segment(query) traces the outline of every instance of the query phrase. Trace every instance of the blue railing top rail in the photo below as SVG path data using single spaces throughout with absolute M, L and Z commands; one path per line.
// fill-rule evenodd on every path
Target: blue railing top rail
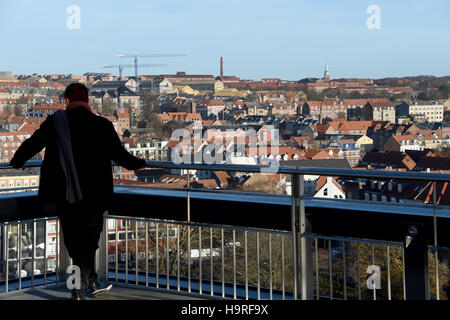
M 258 173 L 262 172 L 267 173 L 298 174 L 348 177 L 386 180 L 390 179 L 403 180 L 413 180 L 439 182 L 446 182 L 450 181 L 450 174 L 442 173 L 414 172 L 410 172 L 389 171 L 369 169 L 365 170 L 357 169 L 328 168 L 318 167 L 302 167 L 278 165 L 277 166 L 259 165 L 216 164 L 196 163 L 184 164 L 186 163 L 179 164 L 168 161 L 153 161 L 147 160 L 147 168 L 160 168 L 167 169 L 190 170 L 224 171 L 235 172 L 241 172 Z M 41 167 L 42 160 L 26 161 L 26 167 Z M 9 163 L 0 163 L 0 169 L 13 169 Z

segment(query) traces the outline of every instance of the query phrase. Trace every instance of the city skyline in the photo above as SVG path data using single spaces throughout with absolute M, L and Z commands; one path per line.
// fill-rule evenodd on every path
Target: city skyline
M 101 69 L 106 64 L 133 63 L 132 59 L 117 59 L 114 55 L 128 53 L 178 53 L 186 56 L 169 58 L 142 58 L 139 63 L 165 63 L 169 66 L 141 70 L 140 74 L 170 74 L 179 71 L 219 75 L 219 58 L 224 56 L 224 75 L 235 75 L 243 79 L 256 79 L 276 77 L 286 80 L 297 80 L 308 77 L 322 78 L 325 64 L 329 65 L 331 78 L 376 78 L 426 75 L 445 76 L 450 74 L 450 67 L 445 62 L 450 53 L 450 45 L 445 41 L 449 23 L 450 2 L 437 0 L 424 3 L 418 1 L 394 3 L 386 1 L 348 1 L 344 5 L 327 1 L 320 3 L 281 1 L 246 2 L 230 1 L 226 3 L 203 1 L 165 3 L 161 1 L 141 2 L 135 4 L 77 1 L 37 3 L 26 1 L 0 4 L 0 33 L 7 44 L 2 51 L 0 69 L 11 71 L 15 74 L 81 74 L 85 72 L 116 72 L 112 69 Z M 368 10 L 371 5 L 380 9 L 380 29 L 370 29 L 367 25 L 372 14 Z M 73 5 L 79 8 L 79 29 L 68 29 L 68 21 L 75 14 L 68 9 Z M 133 75 L 134 69 L 125 69 L 124 76 Z

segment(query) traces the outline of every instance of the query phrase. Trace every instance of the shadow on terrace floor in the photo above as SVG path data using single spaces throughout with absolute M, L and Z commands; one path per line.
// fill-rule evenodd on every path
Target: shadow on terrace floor
M 118 284 L 113 284 L 111 291 L 102 295 L 92 298 L 90 294 L 88 293 L 85 300 L 193 300 L 208 299 L 208 297 L 202 297 L 202 298 L 192 295 L 163 292 L 152 288 L 140 288 Z M 21 292 L 15 291 L 0 294 L 0 300 L 69 300 L 71 295 L 71 294 L 65 285 L 62 284 L 58 285 L 53 285 L 45 287 L 24 289 Z

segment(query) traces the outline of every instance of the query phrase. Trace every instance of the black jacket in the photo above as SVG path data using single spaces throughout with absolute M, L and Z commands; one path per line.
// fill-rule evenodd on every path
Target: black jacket
M 104 118 L 96 115 L 80 106 L 66 111 L 72 143 L 73 156 L 83 197 L 91 205 L 107 208 L 109 202 L 113 193 L 113 180 L 111 160 L 131 171 L 146 166 L 145 160 L 137 158 L 128 153 L 123 146 L 111 122 Z M 58 160 L 56 133 L 53 121 L 53 115 L 50 115 L 41 125 L 30 138 L 23 142 L 10 161 L 11 166 L 15 168 L 21 168 L 26 161 L 45 147 L 45 154 L 41 169 L 39 192 L 39 197 L 42 202 L 50 204 L 64 204 L 66 193 L 66 181 L 61 167 Z

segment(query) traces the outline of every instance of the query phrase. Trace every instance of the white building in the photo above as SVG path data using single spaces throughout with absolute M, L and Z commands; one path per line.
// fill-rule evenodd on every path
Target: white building
M 432 103 L 430 102 L 418 103 L 416 102 L 415 104 L 411 104 L 409 107 L 409 114 L 412 115 L 421 115 L 425 116 L 427 121 L 430 122 L 443 122 L 444 108 L 443 104 L 441 104 L 437 102 Z
M 164 79 L 156 85 L 155 86 L 156 92 L 159 94 L 161 94 L 168 93 L 166 94 L 173 93 L 173 89 L 172 82 L 168 81 L 169 80 Z
M 345 193 L 343 189 L 335 179 L 331 177 L 325 177 L 321 176 L 316 182 L 317 183 L 316 187 L 318 190 L 314 196 L 316 198 L 346 199 L 345 198 Z
M 131 146 L 127 143 L 124 144 L 125 149 L 133 155 L 137 157 L 143 158 L 147 160 L 151 160 L 162 161 L 167 160 L 165 155 L 164 148 L 167 145 L 168 141 L 164 140 L 155 140 L 145 143 L 137 143 L 136 146 Z

